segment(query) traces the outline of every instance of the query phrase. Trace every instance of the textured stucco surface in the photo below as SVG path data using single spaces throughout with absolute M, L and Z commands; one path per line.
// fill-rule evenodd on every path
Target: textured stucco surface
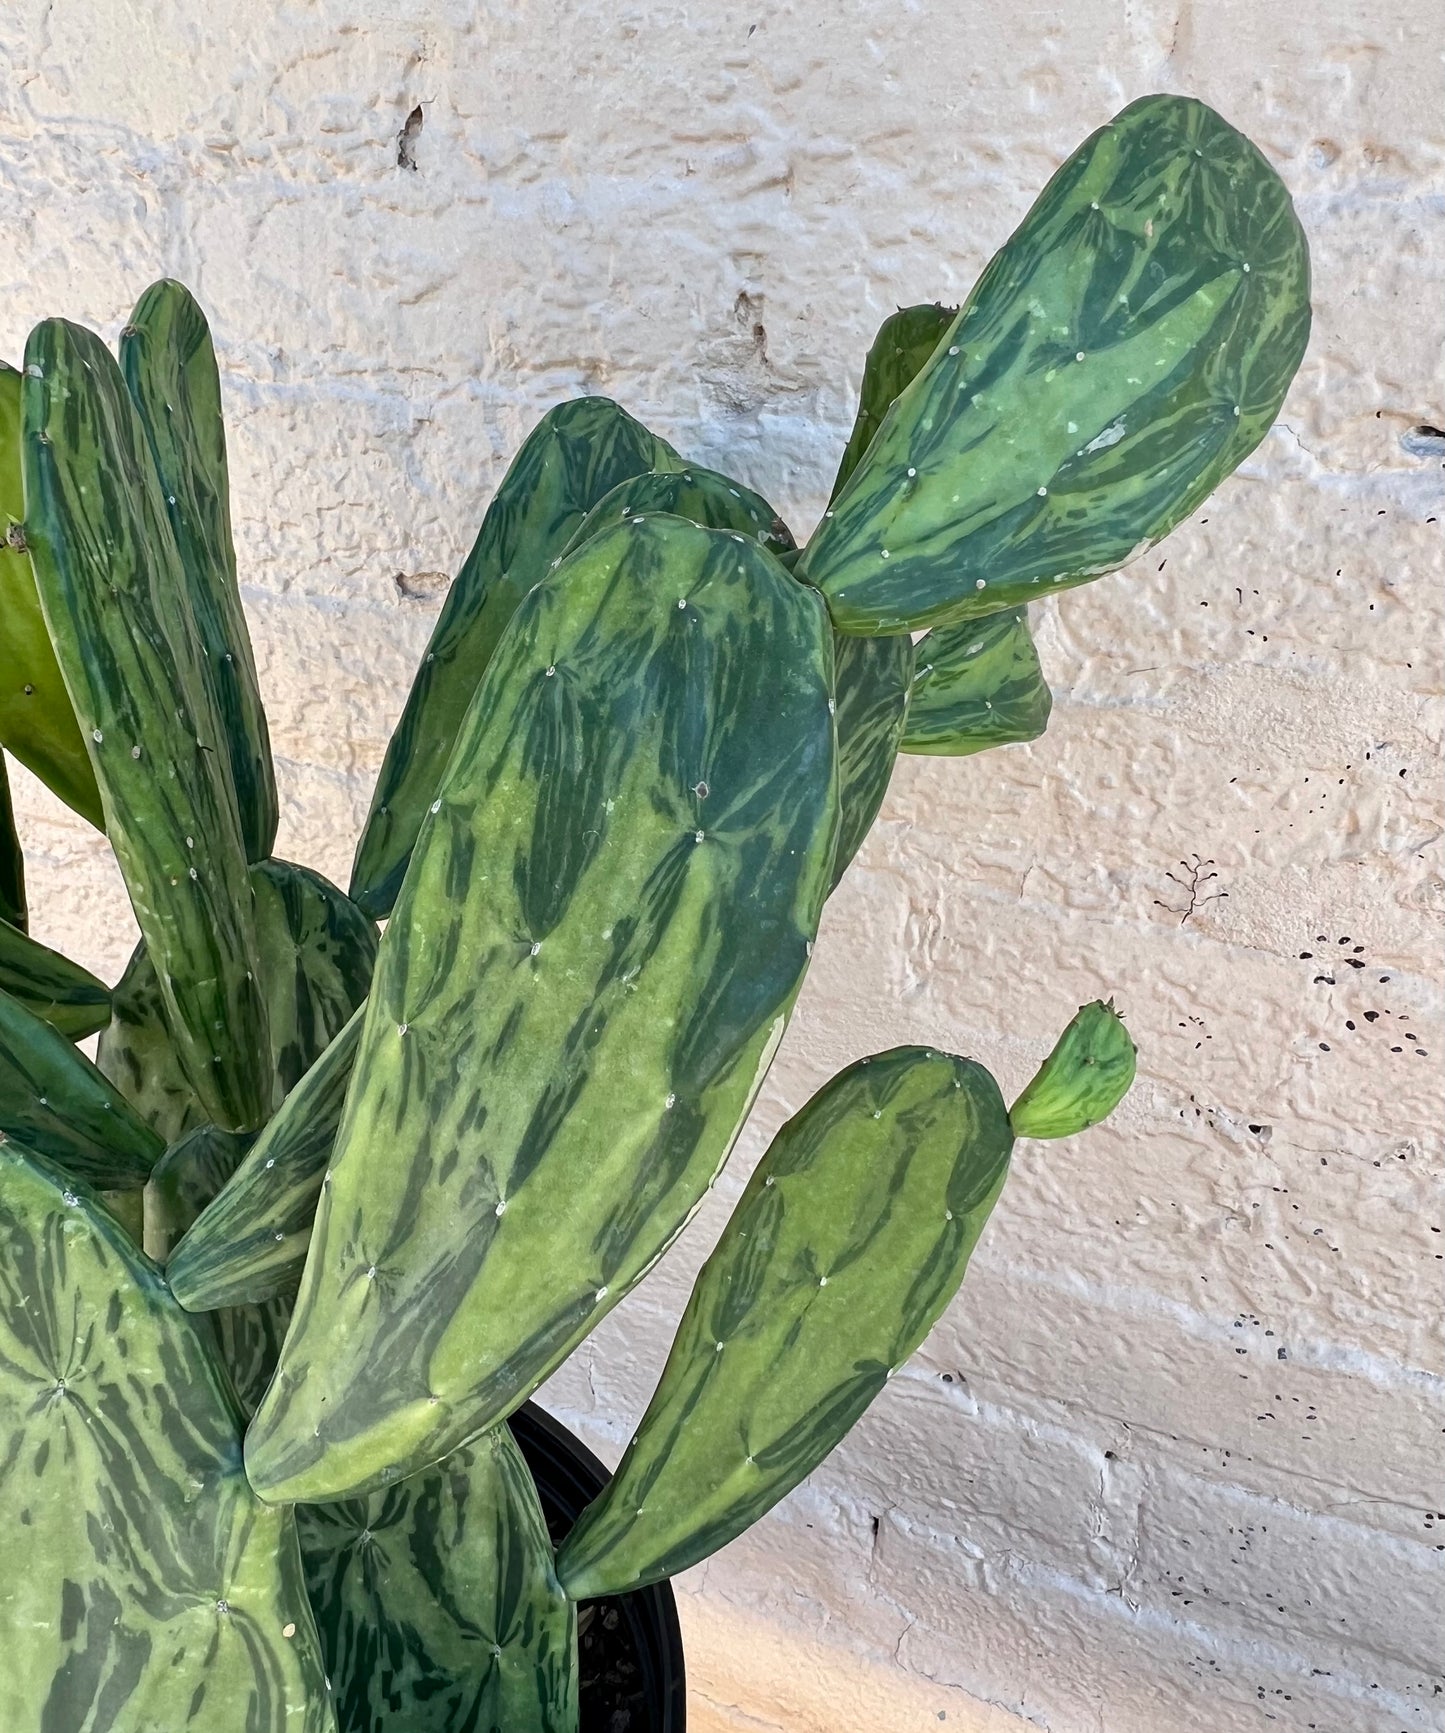
M 1445 1728 L 1445 1381 L 1441 1086 L 1443 457 L 1411 430 L 1445 423 L 1445 32 L 1419 3 L 1084 0 L 1069 8 L 920 1 L 406 0 L 222 7 L 195 0 L 10 0 L 0 12 L 0 352 L 16 360 L 32 320 L 58 312 L 114 333 L 148 280 L 180 275 L 207 305 L 223 357 L 239 553 L 284 794 L 282 851 L 344 880 L 373 776 L 443 590 L 513 449 L 543 408 L 580 390 L 612 393 L 692 456 L 735 470 L 808 530 L 841 447 L 868 338 L 895 303 L 961 296 L 1061 156 L 1129 98 L 1160 87 L 1204 96 L 1257 139 L 1293 187 L 1315 251 L 1316 337 L 1278 428 L 1242 472 L 1151 557 L 1042 611 L 1040 645 L 1057 704 L 1044 741 L 964 762 L 901 760 L 877 830 L 831 909 L 799 1013 L 732 1170 L 673 1256 L 550 1387 L 549 1402 L 612 1456 L 647 1398 L 690 1276 L 770 1130 L 842 1062 L 903 1039 L 975 1053 L 1016 1090 L 1079 1001 L 1116 993 L 1141 1049 L 1140 1085 L 1112 1124 L 1072 1144 L 1027 1145 L 962 1297 L 847 1445 L 753 1534 L 683 1583 L 702 1728 L 1042 1725 L 1061 1733 L 1225 1733 L 1258 1727 L 1364 1733 Z M 102 846 L 22 779 L 36 930 L 113 975 L 132 941 L 124 894 Z

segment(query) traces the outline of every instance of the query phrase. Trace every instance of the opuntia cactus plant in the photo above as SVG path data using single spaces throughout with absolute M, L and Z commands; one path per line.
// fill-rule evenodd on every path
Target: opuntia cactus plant
M 204 315 L 177 283 L 148 289 L 113 356 L 92 332 L 49 319 L 0 379 L 0 743 L 111 839 L 142 937 L 114 988 L 29 937 L 21 845 L 0 783 L 0 1525 L 25 1557 L 0 1583 L 0 1725 L 84 1733 L 576 1733 L 578 1629 L 595 1597 L 626 1594 L 705 1558 L 754 1522 L 828 1454 L 949 1305 L 1006 1180 L 1016 1139 L 1068 1136 L 1106 1117 L 1133 1081 L 1135 1049 L 1111 1003 L 1084 1006 L 1011 1110 L 983 1065 L 930 1047 L 859 1056 L 776 1134 L 696 1283 L 660 1381 L 613 1480 L 557 1547 L 508 1418 L 663 1256 L 726 1162 L 788 1023 L 829 897 L 878 813 L 898 751 L 962 756 L 1041 735 L 1051 709 L 1027 604 L 1115 568 L 1177 524 L 1264 436 L 1301 357 L 1309 325 L 1307 248 L 1283 187 L 1254 148 L 1200 103 L 1156 96 L 1129 107 L 1064 165 L 960 310 L 924 303 L 887 319 L 864 368 L 858 418 L 819 530 L 803 547 L 756 492 L 685 459 L 615 404 L 592 397 L 554 407 L 522 447 L 449 594 L 385 760 L 347 891 L 274 856 L 279 802 L 232 549 L 220 382 Z

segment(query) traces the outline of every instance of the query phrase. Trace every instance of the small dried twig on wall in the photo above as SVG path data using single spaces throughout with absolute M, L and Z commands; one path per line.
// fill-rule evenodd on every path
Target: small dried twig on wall
M 1208 890 L 1208 885 L 1219 878 L 1213 859 L 1202 859 L 1196 854 L 1178 863 L 1186 877 L 1171 871 L 1165 875 L 1177 889 L 1184 902 L 1183 908 L 1177 907 L 1171 902 L 1154 899 L 1154 905 L 1178 916 L 1181 926 L 1200 908 L 1209 902 L 1227 898 L 1229 893 L 1222 889 Z

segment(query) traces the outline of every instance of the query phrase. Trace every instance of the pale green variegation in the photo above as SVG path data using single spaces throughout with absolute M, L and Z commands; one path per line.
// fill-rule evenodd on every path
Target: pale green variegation
M 331 1156 L 360 1037 L 363 1011 L 359 1009 L 304 1075 L 247 1154 L 202 1211 L 167 1262 L 167 1278 L 179 1302 L 193 1312 L 257 1301 L 294 1291 L 304 1264 L 323 1178 Z
M 661 1380 L 613 1481 L 583 1515 L 558 1554 L 559 1576 L 574 1599 L 613 1594 L 665 1577 L 708 1556 L 756 1521 L 829 1453 L 925 1335 L 955 1292 L 1005 1178 L 1014 1137 L 998 1086 L 981 1065 L 930 1050 L 903 1048 L 856 1063 L 825 1086 L 774 1138 L 694 1287 Z
M 531 1476 L 505 1424 L 460 1448 L 434 1468 L 363 1499 L 296 1507 L 306 1582 L 336 1699 L 339 1733 L 469 1733 L 575 1733 L 577 1726 L 576 1611 L 557 1583 L 551 1546 Z
M 80 965 L 39 943 L 7 919 L 0 919 L 0 988 L 53 1028 L 75 1041 L 102 1030 L 110 1018 L 110 990 Z M 0 809 L 0 840 L 4 832 L 3 813 Z
M 37 325 L 27 343 L 23 399 L 26 533 L 45 619 L 101 790 L 107 828 L 155 973 L 167 1024 L 184 1074 L 211 1121 L 226 1129 L 247 1130 L 263 1122 L 272 1107 L 266 1013 L 259 989 L 254 923 L 235 797 L 176 544 L 146 439 L 115 360 L 93 333 L 58 319 Z
M 380 919 L 391 911 L 428 806 L 435 794 L 474 692 L 518 603 L 551 569 L 589 510 L 622 480 L 647 472 L 683 467 L 675 452 L 609 399 L 580 398 L 551 409 L 522 445 L 488 508 L 474 546 L 451 587 L 386 753 L 353 867 L 350 894 L 367 913 Z
M 990 265 L 928 363 L 896 401 L 804 555 L 798 571 L 823 590 L 838 629 L 859 633 L 896 632 L 986 615 L 1113 570 L 1166 534 L 1235 469 L 1268 431 L 1305 348 L 1310 322 L 1308 251 L 1287 192 L 1258 150 L 1205 105 L 1182 97 L 1151 96 L 1134 103 L 1089 139 L 1056 174 L 1016 233 Z
M 1116 1107 L 1133 1083 L 1136 1069 L 1136 1049 L 1112 1002 L 1095 1001 L 1081 1008 L 1039 1070 L 1009 1112 L 1015 1136 L 1046 1139 L 1071 1136 L 1100 1122 Z
M 203 671 L 219 718 L 248 861 L 261 861 L 272 853 L 278 821 L 278 805 L 266 721 L 259 693 L 251 644 L 240 599 L 230 521 L 228 470 L 218 371 L 206 318 L 190 293 L 179 283 L 161 280 L 144 292 L 120 338 L 120 364 L 149 442 L 183 570 L 187 595 L 203 652 Z
M 1025 610 L 1021 608 L 931 631 L 919 642 L 901 750 L 914 754 L 965 756 L 999 745 L 1030 741 L 1044 734 L 1053 698 L 1044 679 Z
M 0 743 L 71 807 L 98 828 L 104 825 L 100 796 L 76 716 L 48 636 L 26 543 L 22 445 L 22 376 L 16 369 L 0 362 Z
M 259 1505 L 241 1471 L 240 1419 L 202 1325 L 176 1306 L 157 1271 L 88 1189 L 14 1144 L 0 1146 L 0 1496 L 17 1564 L 0 1581 L 0 1727 L 27 1733 L 335 1733 L 335 1724 L 303 1578 L 292 1510 Z
M 522 603 L 491 662 L 426 825 L 385 938 L 294 1321 L 276 1381 L 247 1438 L 248 1472 L 263 1497 L 324 1499 L 370 1488 L 425 1466 L 516 1407 L 641 1277 L 688 1217 L 725 1157 L 765 1069 L 801 981 L 834 861 L 837 805 L 829 627 L 819 601 L 750 540 L 660 515 L 599 533 Z
M 0 989 L 0 1133 L 53 1160 L 72 1177 L 107 1189 L 129 1189 L 143 1184 L 165 1145 L 121 1094 L 67 1038 L 8 993 Z

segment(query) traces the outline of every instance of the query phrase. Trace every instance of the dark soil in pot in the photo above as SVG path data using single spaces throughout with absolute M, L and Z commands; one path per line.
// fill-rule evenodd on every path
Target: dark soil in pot
M 685 1733 L 685 1684 L 681 1637 L 671 1586 L 662 1583 L 624 1595 L 583 1603 L 579 1617 L 580 1733 Z M 553 1542 L 558 1543 L 611 1476 L 599 1460 L 554 1419 L 529 1402 L 508 1422 L 532 1473 Z

